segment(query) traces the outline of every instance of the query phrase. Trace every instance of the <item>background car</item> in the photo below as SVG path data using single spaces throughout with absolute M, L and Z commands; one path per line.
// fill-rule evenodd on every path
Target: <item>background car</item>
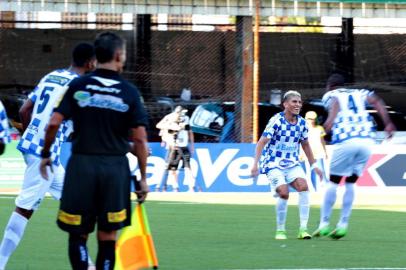
M 207 142 L 211 141 L 220 142 L 239 142 L 234 134 L 235 124 L 235 102 L 210 102 L 198 105 L 192 114 L 190 123 L 192 130 L 195 134 L 195 141 L 203 141 Z M 281 106 L 265 103 L 258 103 L 259 119 L 258 130 L 258 134 L 262 134 L 270 118 L 275 114 L 283 110 Z M 304 102 L 301 112 L 303 118 L 307 111 L 314 111 L 318 114 L 317 123 L 321 125 L 325 122 L 328 114 L 323 105 L 320 99 L 311 99 Z M 402 134 L 406 129 L 406 119 L 404 114 L 393 110 L 389 105 L 387 107 L 390 117 L 398 129 Z M 371 107 L 367 107 L 368 111 L 373 118 L 376 125 L 377 135 L 378 140 L 382 140 L 385 136 L 383 123 L 376 110 Z M 331 139 L 328 134 L 325 138 L 327 142 Z

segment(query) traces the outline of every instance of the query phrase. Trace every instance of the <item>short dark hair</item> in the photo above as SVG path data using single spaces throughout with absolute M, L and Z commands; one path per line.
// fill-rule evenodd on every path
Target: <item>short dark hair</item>
M 88 43 L 78 43 L 74 48 L 72 52 L 72 61 L 74 66 L 79 67 L 84 67 L 86 63 L 90 60 L 95 57 L 95 53 L 94 46 Z
M 345 77 L 341 74 L 337 73 L 333 73 L 335 74 L 330 75 L 327 81 L 327 83 L 326 87 L 329 88 L 334 88 L 342 86 L 344 86 L 346 82 Z
M 124 40 L 119 36 L 118 35 L 111 32 L 103 32 L 97 36 L 95 41 L 94 44 L 97 62 L 102 64 L 105 63 L 109 62 L 112 60 L 117 49 L 122 49 L 124 46 Z

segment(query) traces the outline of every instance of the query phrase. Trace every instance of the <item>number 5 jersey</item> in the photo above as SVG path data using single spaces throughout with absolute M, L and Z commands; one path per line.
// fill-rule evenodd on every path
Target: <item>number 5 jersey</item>
M 32 91 L 28 97 L 34 104 L 30 122 L 21 139 L 17 147 L 18 150 L 25 154 L 31 154 L 39 157 L 44 144 L 45 131 L 51 116 L 55 107 L 59 103 L 66 91 L 70 82 L 79 75 L 64 69 L 60 69 L 52 72 L 43 77 L 37 87 Z M 71 121 L 64 121 L 59 129 L 54 143 L 51 147 L 51 157 L 55 165 L 59 165 L 60 161 L 60 146 L 67 138 L 73 130 L 73 127 Z

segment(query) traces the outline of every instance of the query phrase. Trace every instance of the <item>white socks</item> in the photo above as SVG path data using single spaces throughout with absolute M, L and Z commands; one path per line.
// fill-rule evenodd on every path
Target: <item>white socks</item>
M 184 184 L 187 185 L 189 188 L 188 192 L 189 191 L 193 192 L 194 191 L 195 183 L 195 179 L 190 168 L 184 168 L 184 179 L 185 177 Z
M 322 228 L 329 225 L 330 218 L 333 207 L 336 200 L 337 195 L 336 194 L 338 185 L 332 182 L 329 182 L 328 187 L 326 191 L 323 204 L 321 210 L 321 216 L 319 228 Z M 337 225 L 338 228 L 347 228 L 348 224 L 349 218 L 351 214 L 355 194 L 354 189 L 354 183 L 345 183 L 345 191 L 343 197 L 343 202 L 341 212 L 341 216 L 339 221 Z
M 324 198 L 323 204 L 320 210 L 321 212 L 319 229 L 329 225 L 329 223 L 333 207 L 336 201 L 337 194 L 337 189 L 338 185 L 332 182 L 329 182 L 325 193 Z
M 300 225 L 300 229 L 307 229 L 307 224 L 308 224 L 310 208 L 309 199 L 309 191 L 298 192 L 299 198 L 298 205 L 299 209 Z M 283 199 L 279 197 L 277 200 L 276 205 L 276 214 L 277 230 L 286 230 L 285 226 L 287 214 L 288 206 L 288 200 Z
M 20 214 L 13 212 L 5 229 L 4 236 L 0 246 L 0 269 L 4 269 L 6 265 L 9 258 L 14 251 L 18 245 L 24 233 L 28 220 Z
M 347 228 L 350 215 L 351 215 L 352 207 L 354 199 L 354 183 L 346 183 L 345 186 L 345 192 L 343 196 L 343 202 L 342 206 L 341 215 L 339 222 L 337 225 L 338 228 Z
M 177 172 L 176 171 L 174 172 L 171 170 L 168 175 L 167 182 L 167 186 L 172 185 L 173 189 L 177 189 L 179 188 L 177 176 Z
M 288 206 L 287 204 L 287 200 L 283 199 L 279 197 L 277 200 L 276 205 L 276 214 L 277 230 L 285 230 L 285 226 L 287 213 Z
M 310 209 L 309 198 L 309 191 L 303 191 L 298 193 L 299 197 L 298 205 L 299 209 L 300 225 L 300 229 L 305 229 L 306 231 L 309 218 Z

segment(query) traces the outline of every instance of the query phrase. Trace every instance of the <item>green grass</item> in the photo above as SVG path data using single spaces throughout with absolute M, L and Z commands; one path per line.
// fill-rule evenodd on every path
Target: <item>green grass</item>
M 405 246 L 406 232 L 405 227 L 406 213 L 370 210 L 354 210 L 348 235 L 343 239 L 336 241 L 325 238 L 306 241 L 295 239 L 298 227 L 298 215 L 296 206 L 289 209 L 288 224 L 288 241 L 277 241 L 273 239 L 275 227 L 274 206 L 251 205 L 182 204 L 159 202 L 147 202 L 146 206 L 150 224 L 160 264 L 160 269 L 168 270 L 239 269 L 298 268 L 360 268 L 365 267 L 374 268 L 405 267 Z M 58 203 L 47 198 L 32 218 L 21 243 L 9 262 L 8 269 L 26 270 L 47 269 L 69 270 L 67 254 L 67 235 L 58 229 L 54 222 Z M 7 199 L 1 198 L 0 203 L 0 230 L 2 231 L 14 206 L 12 198 Z M 310 228 L 315 229 L 317 223 L 319 209 L 313 208 L 311 214 Z M 93 234 L 89 246 L 91 254 L 95 258 L 96 246 Z M 337 218 L 338 214 L 337 210 L 333 215 Z

